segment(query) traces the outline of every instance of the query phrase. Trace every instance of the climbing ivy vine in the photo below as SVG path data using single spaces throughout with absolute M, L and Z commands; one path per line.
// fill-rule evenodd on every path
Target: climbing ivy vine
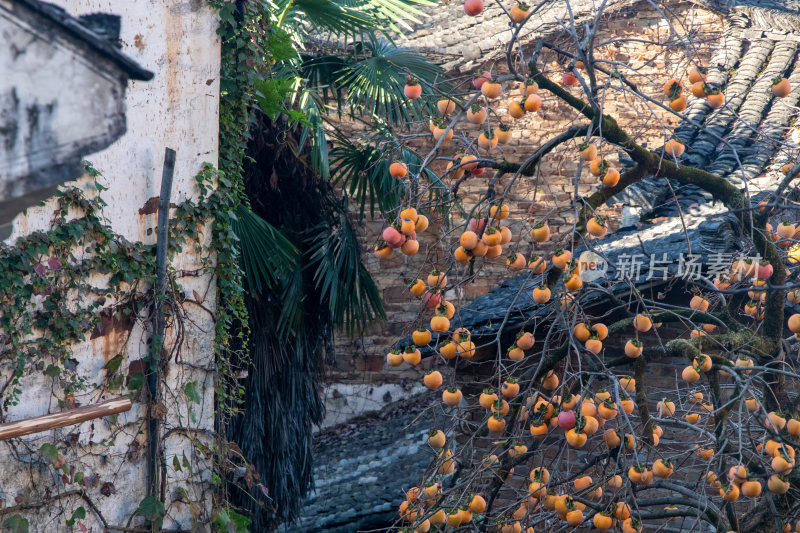
M 129 241 L 115 232 L 103 212 L 105 187 L 97 180 L 99 173 L 87 164 L 87 175 L 94 180 L 82 187 L 69 187 L 56 192 L 48 228 L 23 235 L 11 246 L 0 246 L 0 349 L 4 355 L 0 360 L 2 415 L 22 400 L 25 379 L 36 376 L 51 381 L 51 393 L 61 410 L 77 406 L 76 397 L 100 392 L 137 398 L 146 382 L 147 365 L 137 365 L 127 353 L 108 354 L 101 377 L 83 370 L 73 351 L 77 344 L 118 330 L 130 336 L 136 322 L 149 323 L 156 269 L 155 245 Z M 247 320 L 242 301 L 242 276 L 238 268 L 236 238 L 231 228 L 239 198 L 234 182 L 208 164 L 196 177 L 199 195 L 175 208 L 170 219 L 169 258 L 192 251 L 202 262 L 199 270 L 190 272 L 168 269 L 169 284 L 164 306 L 175 341 L 167 347 L 170 362 L 180 354 L 186 299 L 179 280 L 184 276 L 214 275 L 221 301 L 215 316 L 216 384 L 216 411 L 220 426 L 237 411 L 243 393 L 234 378 L 244 360 L 238 346 L 243 346 Z M 112 476 L 103 480 L 85 461 L 75 460 L 78 433 L 63 441 L 47 442 L 35 450 L 23 441 L 15 442 L 16 453 L 35 457 L 36 464 L 57 474 L 62 487 L 55 491 L 50 486 L 37 501 L 34 482 L 29 496 L 17 497 L 17 505 L 4 506 L 0 511 L 3 527 L 9 531 L 28 532 L 29 522 L 22 512 L 47 507 L 64 498 L 81 498 L 85 504 L 74 508 L 60 506 L 66 525 L 82 525 L 89 507 L 105 528 L 116 529 L 101 515 L 88 490 L 99 486 L 100 495 L 107 498 L 116 492 Z M 203 489 L 220 492 L 221 479 L 244 464 L 219 431 L 210 442 L 192 437 L 197 457 L 211 459 L 213 471 L 210 485 L 194 459 L 174 457 L 169 467 Z M 211 516 L 185 488 L 178 486 L 179 499 L 168 502 L 150 495 L 142 500 L 136 514 L 145 518 L 151 529 L 160 529 L 171 502 L 184 501 L 197 523 L 211 520 L 220 531 L 246 531 L 248 519 L 226 506 L 225 499 L 215 499 Z M 190 434 L 195 417 L 191 405 L 203 402 L 197 382 L 190 381 L 177 393 L 183 393 L 189 406 L 189 421 L 180 428 Z M 110 434 L 100 442 L 90 442 L 90 448 L 109 449 L 129 425 L 116 416 L 106 418 L 111 428 Z M 138 444 L 135 438 L 128 447 L 128 458 L 136 457 Z M 203 297 L 194 293 L 193 302 L 202 306 Z
M 0 387 L 4 411 L 18 403 L 21 394 L 20 379 L 32 373 L 41 373 L 52 380 L 54 387 L 63 393 L 58 398 L 60 408 L 74 407 L 74 394 L 87 389 L 86 379 L 78 371 L 78 363 L 72 356 L 71 347 L 89 336 L 100 336 L 113 320 L 130 321 L 137 315 L 145 297 L 143 287 L 152 283 L 155 270 L 155 259 L 150 246 L 130 242 L 114 233 L 101 211 L 105 204 L 100 196 L 88 198 L 81 189 L 73 187 L 56 192 L 56 207 L 49 230 L 33 232 L 17 240 L 14 246 L 0 246 L 0 339 L 6 355 L 0 360 L 9 377 Z M 118 375 L 123 357 L 115 355 L 106 365 L 106 389 L 123 389 L 123 384 Z M 130 378 L 127 387 L 131 392 L 140 389 L 144 379 L 138 375 Z M 92 186 L 99 193 L 105 188 L 96 180 Z M 102 287 L 92 283 L 91 279 L 104 279 Z M 97 176 L 96 171 L 87 166 L 90 175 Z

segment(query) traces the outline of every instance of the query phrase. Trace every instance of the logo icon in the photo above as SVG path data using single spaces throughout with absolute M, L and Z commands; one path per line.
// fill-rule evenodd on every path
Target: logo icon
M 592 251 L 585 251 L 579 256 L 578 261 L 580 269 L 580 278 L 585 282 L 594 281 L 603 277 L 606 275 L 608 268 L 608 264 L 604 258 Z

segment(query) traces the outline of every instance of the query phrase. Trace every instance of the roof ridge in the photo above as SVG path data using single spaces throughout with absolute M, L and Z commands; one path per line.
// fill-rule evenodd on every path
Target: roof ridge
M 129 75 L 129 79 L 147 81 L 153 78 L 154 74 L 144 68 L 131 58 L 116 48 L 110 41 L 91 30 L 79 19 L 72 16 L 65 10 L 58 6 L 38 0 L 11 0 L 12 5 L 18 5 L 37 14 L 63 29 L 67 33 L 78 40 L 82 41 L 97 53 L 114 63 Z

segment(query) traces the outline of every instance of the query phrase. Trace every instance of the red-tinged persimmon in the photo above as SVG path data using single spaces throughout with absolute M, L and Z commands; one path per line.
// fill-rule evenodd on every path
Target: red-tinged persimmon
M 782 98 L 788 96 L 791 91 L 791 86 L 789 80 L 785 78 L 779 76 L 772 79 L 772 93 L 777 97 Z
M 421 96 L 422 92 L 422 86 L 419 84 L 417 79 L 407 75 L 406 81 L 407 80 L 406 84 L 404 88 L 404 94 L 407 98 L 412 100 L 417 99 Z
M 540 110 L 542 106 L 542 101 L 541 97 L 537 94 L 528 94 L 525 98 L 523 104 L 524 110 L 527 112 L 536 112 Z
M 480 14 L 484 9 L 484 5 L 482 0 L 466 0 L 464 4 L 464 10 L 467 15 L 472 16 L 476 16 Z M 481 84 L 485 86 L 485 83 Z
M 577 77 L 573 73 L 569 72 L 563 72 L 562 75 L 562 81 L 563 85 L 568 86 L 572 86 L 577 85 L 579 81 Z

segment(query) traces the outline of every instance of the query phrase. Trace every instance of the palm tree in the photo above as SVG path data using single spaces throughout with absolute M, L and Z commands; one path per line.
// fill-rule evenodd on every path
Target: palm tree
M 259 35 L 258 28 L 263 28 L 266 69 L 243 72 L 239 53 L 223 54 L 223 104 L 250 127 L 246 144 L 222 131 L 221 145 L 240 158 L 220 162 L 226 174 L 241 176 L 242 202 L 234 229 L 240 241 L 240 261 L 249 293 L 246 297 L 250 333 L 242 413 L 228 425 L 229 434 L 262 481 L 233 491 L 233 500 L 251 516 L 253 531 L 268 531 L 297 516 L 305 493 L 312 486 L 312 428 L 325 417 L 319 390 L 325 359 L 333 360 L 335 333 L 357 334 L 384 314 L 379 292 L 361 260 L 361 250 L 348 215 L 352 199 L 364 217 L 366 206 L 388 207 L 400 193 L 398 184 L 388 179 L 387 155 L 392 152 L 411 163 L 421 163 L 392 140 L 391 125 L 425 113 L 423 107 L 403 104 L 403 80 L 408 71 L 430 82 L 441 75 L 441 70 L 418 55 L 394 45 L 387 37 L 421 14 L 413 7 L 428 0 L 283 0 L 274 5 L 239 1 L 223 22 L 236 30 L 222 45 L 241 49 L 241 37 Z M 330 154 L 324 124 L 331 112 L 346 113 L 380 124 L 374 144 L 358 145 L 341 138 Z M 252 79 L 252 91 L 242 87 L 242 80 Z

